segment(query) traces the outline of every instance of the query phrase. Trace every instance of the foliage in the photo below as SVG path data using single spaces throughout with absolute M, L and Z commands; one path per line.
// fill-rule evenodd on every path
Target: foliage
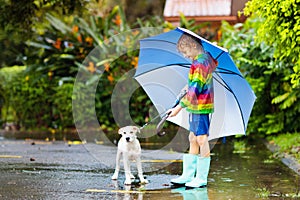
M 300 62 L 299 58 L 300 54 L 300 0 L 288 0 L 284 1 L 274 0 L 252 0 L 246 3 L 246 7 L 244 10 L 246 15 L 252 15 L 258 18 L 262 18 L 260 25 L 257 29 L 257 36 L 256 38 L 258 42 L 264 42 L 268 45 L 274 47 L 274 57 L 286 63 L 289 62 L 293 64 L 288 67 L 294 71 L 291 77 L 292 81 L 294 87 L 300 86 Z
M 253 36 L 258 37 L 256 34 L 256 30 L 261 26 L 261 21 L 257 18 L 250 18 L 243 24 L 237 24 L 233 26 L 229 25 L 227 22 L 223 22 L 222 27 L 222 36 L 221 45 L 229 49 L 230 52 L 237 65 L 251 85 L 257 97 L 248 126 L 248 132 L 251 133 L 271 134 L 283 132 L 291 132 L 300 130 L 300 126 L 296 121 L 297 118 L 300 112 L 300 104 L 297 100 L 300 98 L 300 94 L 299 90 L 293 89 L 290 80 L 290 75 L 292 71 L 292 64 L 285 59 L 281 60 L 274 58 L 275 47 L 267 45 L 266 43 L 254 41 Z
M 0 69 L 0 108 L 2 112 L 0 112 L 1 120 L 2 121 L 7 122 L 12 122 L 16 116 L 12 109 L 13 105 L 11 101 L 14 95 L 12 91 L 12 87 L 11 87 L 15 80 L 22 72 L 25 68 L 26 67 L 20 66 L 14 66 L 12 67 L 7 67 Z
M 55 89 L 53 97 L 53 118 L 54 116 L 53 122 L 56 123 L 52 125 L 52 127 L 57 128 L 59 128 L 63 130 L 67 128 L 73 127 L 74 125 L 72 113 L 72 100 L 73 84 L 71 83 L 67 83 L 60 85 L 57 87 L 55 87 Z M 56 119 L 59 118 L 59 120 Z
M 24 1 L 12 0 L 0 0 L 0 49 L 3 50 L 0 55 L 0 67 L 4 66 L 23 65 L 26 61 L 26 56 L 23 56 L 25 47 L 24 41 L 31 40 L 31 38 L 34 34 L 34 32 L 43 32 L 45 26 L 48 26 L 48 21 L 45 16 L 48 14 L 65 17 L 71 17 L 72 15 L 82 17 L 93 15 L 94 16 L 106 16 L 115 5 L 122 5 L 126 7 L 125 14 L 128 18 L 130 16 L 131 21 L 136 21 L 137 16 L 149 19 L 152 13 L 154 15 L 158 15 L 162 13 L 164 1 L 162 0 L 146 1 L 148 0 L 140 1 L 118 1 L 96 0 L 70 0 L 66 1 L 50 0 L 28 0 Z M 137 5 L 145 9 L 136 9 Z M 149 13 L 150 15 L 145 15 L 145 12 Z
M 1 14 L 0 23 L 0 27 L 7 27 L 14 28 L 10 26 L 15 26 L 21 28 L 25 30 L 30 31 L 31 24 L 32 26 L 36 20 L 36 15 L 40 16 L 42 14 L 41 11 L 43 12 L 52 11 L 57 13 L 61 15 L 78 13 L 82 13 L 85 7 L 83 6 L 90 2 L 86 0 L 72 1 L 68 1 L 46 0 L 48 1 L 42 0 L 29 0 L 25 1 L 11 0 L 0 0 L 0 8 Z
M 124 12 L 120 7 L 116 6 L 106 16 L 91 16 L 87 19 L 75 16 L 60 18 L 49 14 L 45 15 L 48 23 L 43 26 L 43 31 L 36 29 L 34 37 L 26 42 L 27 47 L 25 51 L 26 58 L 26 69 L 14 81 L 11 87 L 14 97 L 11 101 L 14 105 L 15 119 L 24 129 L 41 128 L 55 128 L 63 130 L 74 126 L 72 109 L 79 109 L 78 107 L 88 108 L 84 113 L 77 113 L 77 120 L 86 125 L 90 123 L 93 117 L 93 109 L 95 109 L 99 121 L 103 129 L 112 129 L 116 124 L 112 123 L 114 119 L 111 110 L 111 97 L 115 87 L 127 72 L 131 81 L 137 64 L 138 54 L 138 40 L 150 34 L 157 34 L 157 30 L 161 31 L 169 26 L 157 18 L 144 21 L 139 19 L 134 26 L 142 29 L 131 30 L 126 20 Z M 134 96 L 130 100 L 130 106 L 134 107 L 130 114 L 137 124 L 144 124 L 148 109 L 145 105 L 150 105 L 150 100 L 141 88 L 134 91 Z M 95 105 L 88 100 L 94 97 L 90 95 L 95 93 Z M 82 72 L 83 76 L 75 79 L 78 71 Z M 96 91 L 92 91 L 91 85 L 97 84 Z M 74 86 L 75 80 L 79 80 L 76 90 Z M 72 101 L 81 103 L 72 105 Z M 124 108 L 120 107 L 120 115 Z M 122 89 L 127 90 L 125 84 Z M 148 28 L 156 26 L 156 29 Z M 122 106 L 128 102 L 123 102 Z
M 52 113 L 52 102 L 51 100 L 54 93 L 54 89 L 53 85 L 55 84 L 47 74 L 35 73 L 37 74 L 24 75 L 24 73 L 15 79 L 11 86 L 11 91 L 13 95 L 10 102 L 13 106 L 16 117 L 17 123 L 21 126 L 25 128 L 44 128 L 51 127 L 53 114 Z
M 276 136 L 272 136 L 268 138 L 269 142 L 274 144 L 278 146 L 281 153 L 287 153 L 293 156 L 294 157 L 300 162 L 300 148 L 299 143 L 300 145 L 300 140 L 299 133 L 295 133 L 291 134 L 292 133 L 286 133 L 288 134 L 284 134 Z
M 55 13 L 59 15 L 68 15 L 76 13 L 79 14 L 83 14 L 88 11 L 83 12 L 85 8 L 84 5 L 90 2 L 86 0 L 71 1 L 43 0 L 28 0 L 24 1 L 12 0 L 0 0 L 0 48 L 2 51 L 0 55 L 0 67 L 4 66 L 23 65 L 26 60 L 26 57 L 24 57 L 25 41 L 32 37 L 34 30 L 41 29 L 41 24 L 45 23 L 44 18 L 45 13 L 50 12 Z
M 260 188 L 255 188 L 255 189 L 257 193 L 256 195 L 257 197 L 265 199 L 268 198 L 271 193 L 267 187 L 258 187 Z

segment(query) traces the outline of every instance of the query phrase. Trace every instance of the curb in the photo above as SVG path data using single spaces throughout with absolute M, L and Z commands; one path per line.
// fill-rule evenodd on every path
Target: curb
M 300 163 L 292 156 L 286 153 L 279 153 L 279 157 L 280 157 L 282 162 L 288 167 L 291 169 L 299 175 L 300 175 Z M 277 145 L 271 144 L 267 141 L 265 139 L 264 143 L 269 150 L 274 153 L 278 153 L 279 151 L 279 147 Z

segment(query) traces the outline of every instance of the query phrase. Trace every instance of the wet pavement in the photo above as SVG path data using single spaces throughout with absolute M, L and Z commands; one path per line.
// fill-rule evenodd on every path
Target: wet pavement
M 212 150 L 212 159 L 208 183 L 208 187 L 195 190 L 185 190 L 181 188 L 171 188 L 169 181 L 182 171 L 181 154 L 171 150 L 149 150 L 143 149 L 143 163 L 144 174 L 150 183 L 146 185 L 140 185 L 137 179 L 131 186 L 125 187 L 123 183 L 125 178 L 122 171 L 118 181 L 112 181 L 111 176 L 114 171 L 116 146 L 103 145 L 92 143 L 82 144 L 59 141 L 50 142 L 34 140 L 7 140 L 0 138 L 0 199 L 140 199 L 173 199 L 182 199 L 186 200 L 195 199 L 210 199 L 214 200 L 233 199 L 300 199 L 300 183 L 299 176 L 276 159 L 273 158 L 271 153 L 259 142 L 254 143 L 250 141 L 233 143 L 229 141 L 224 144 L 216 144 Z M 132 165 L 134 175 L 137 169 Z

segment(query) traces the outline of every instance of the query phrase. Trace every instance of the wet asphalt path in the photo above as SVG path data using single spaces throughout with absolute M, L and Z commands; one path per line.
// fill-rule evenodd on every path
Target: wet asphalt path
M 144 186 L 139 185 L 138 180 L 128 187 L 123 186 L 124 174 L 120 171 L 120 180 L 112 181 L 110 177 L 113 173 L 116 153 L 116 147 L 96 144 L 95 143 L 81 144 L 58 141 L 51 142 L 28 140 L 5 140 L 1 138 L 0 143 L 0 199 L 108 199 L 165 199 L 182 199 L 186 200 L 195 199 L 229 199 L 267 199 L 287 199 L 298 192 L 300 187 L 299 176 L 294 173 L 277 160 L 272 158 L 270 152 L 255 145 L 246 146 L 238 151 L 231 144 L 217 145 L 212 151 L 212 159 L 208 187 L 192 191 L 171 188 L 169 180 L 181 172 L 181 154 L 165 150 L 161 151 L 143 150 L 143 167 L 146 178 L 151 182 Z M 136 169 L 133 164 L 132 169 L 136 173 Z
M 140 186 L 137 179 L 131 187 L 124 187 L 123 182 L 125 178 L 123 172 L 120 172 L 120 180 L 116 181 L 110 180 L 114 170 L 116 147 L 92 144 L 69 144 L 61 141 L 55 142 L 36 141 L 32 140 L 22 141 L 12 141 L 6 140 L 0 142 L 0 180 L 1 184 L 0 191 L 0 199 L 123 199 L 127 196 L 131 197 L 138 196 L 146 190 L 151 190 L 151 196 L 160 195 L 162 191 L 153 191 L 156 190 L 162 190 L 170 188 L 169 180 L 176 176 L 165 174 L 161 175 L 157 174 L 147 175 L 147 171 L 146 166 L 159 165 L 166 162 L 168 165 L 177 160 L 164 160 L 160 161 L 149 158 L 144 158 L 145 174 L 150 183 L 145 186 Z M 136 169 L 133 163 L 132 169 L 135 173 Z M 94 151 L 91 155 L 90 151 Z

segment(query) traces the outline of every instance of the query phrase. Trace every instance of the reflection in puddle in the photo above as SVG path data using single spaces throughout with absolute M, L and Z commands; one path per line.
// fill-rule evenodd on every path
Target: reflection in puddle
M 208 200 L 208 194 L 207 187 L 191 189 L 185 189 L 185 187 L 181 187 L 181 188 L 172 189 L 171 192 L 176 193 L 180 193 L 182 195 L 183 199 L 184 200 Z
M 224 182 L 233 182 L 234 180 L 230 178 L 222 178 L 220 179 Z

